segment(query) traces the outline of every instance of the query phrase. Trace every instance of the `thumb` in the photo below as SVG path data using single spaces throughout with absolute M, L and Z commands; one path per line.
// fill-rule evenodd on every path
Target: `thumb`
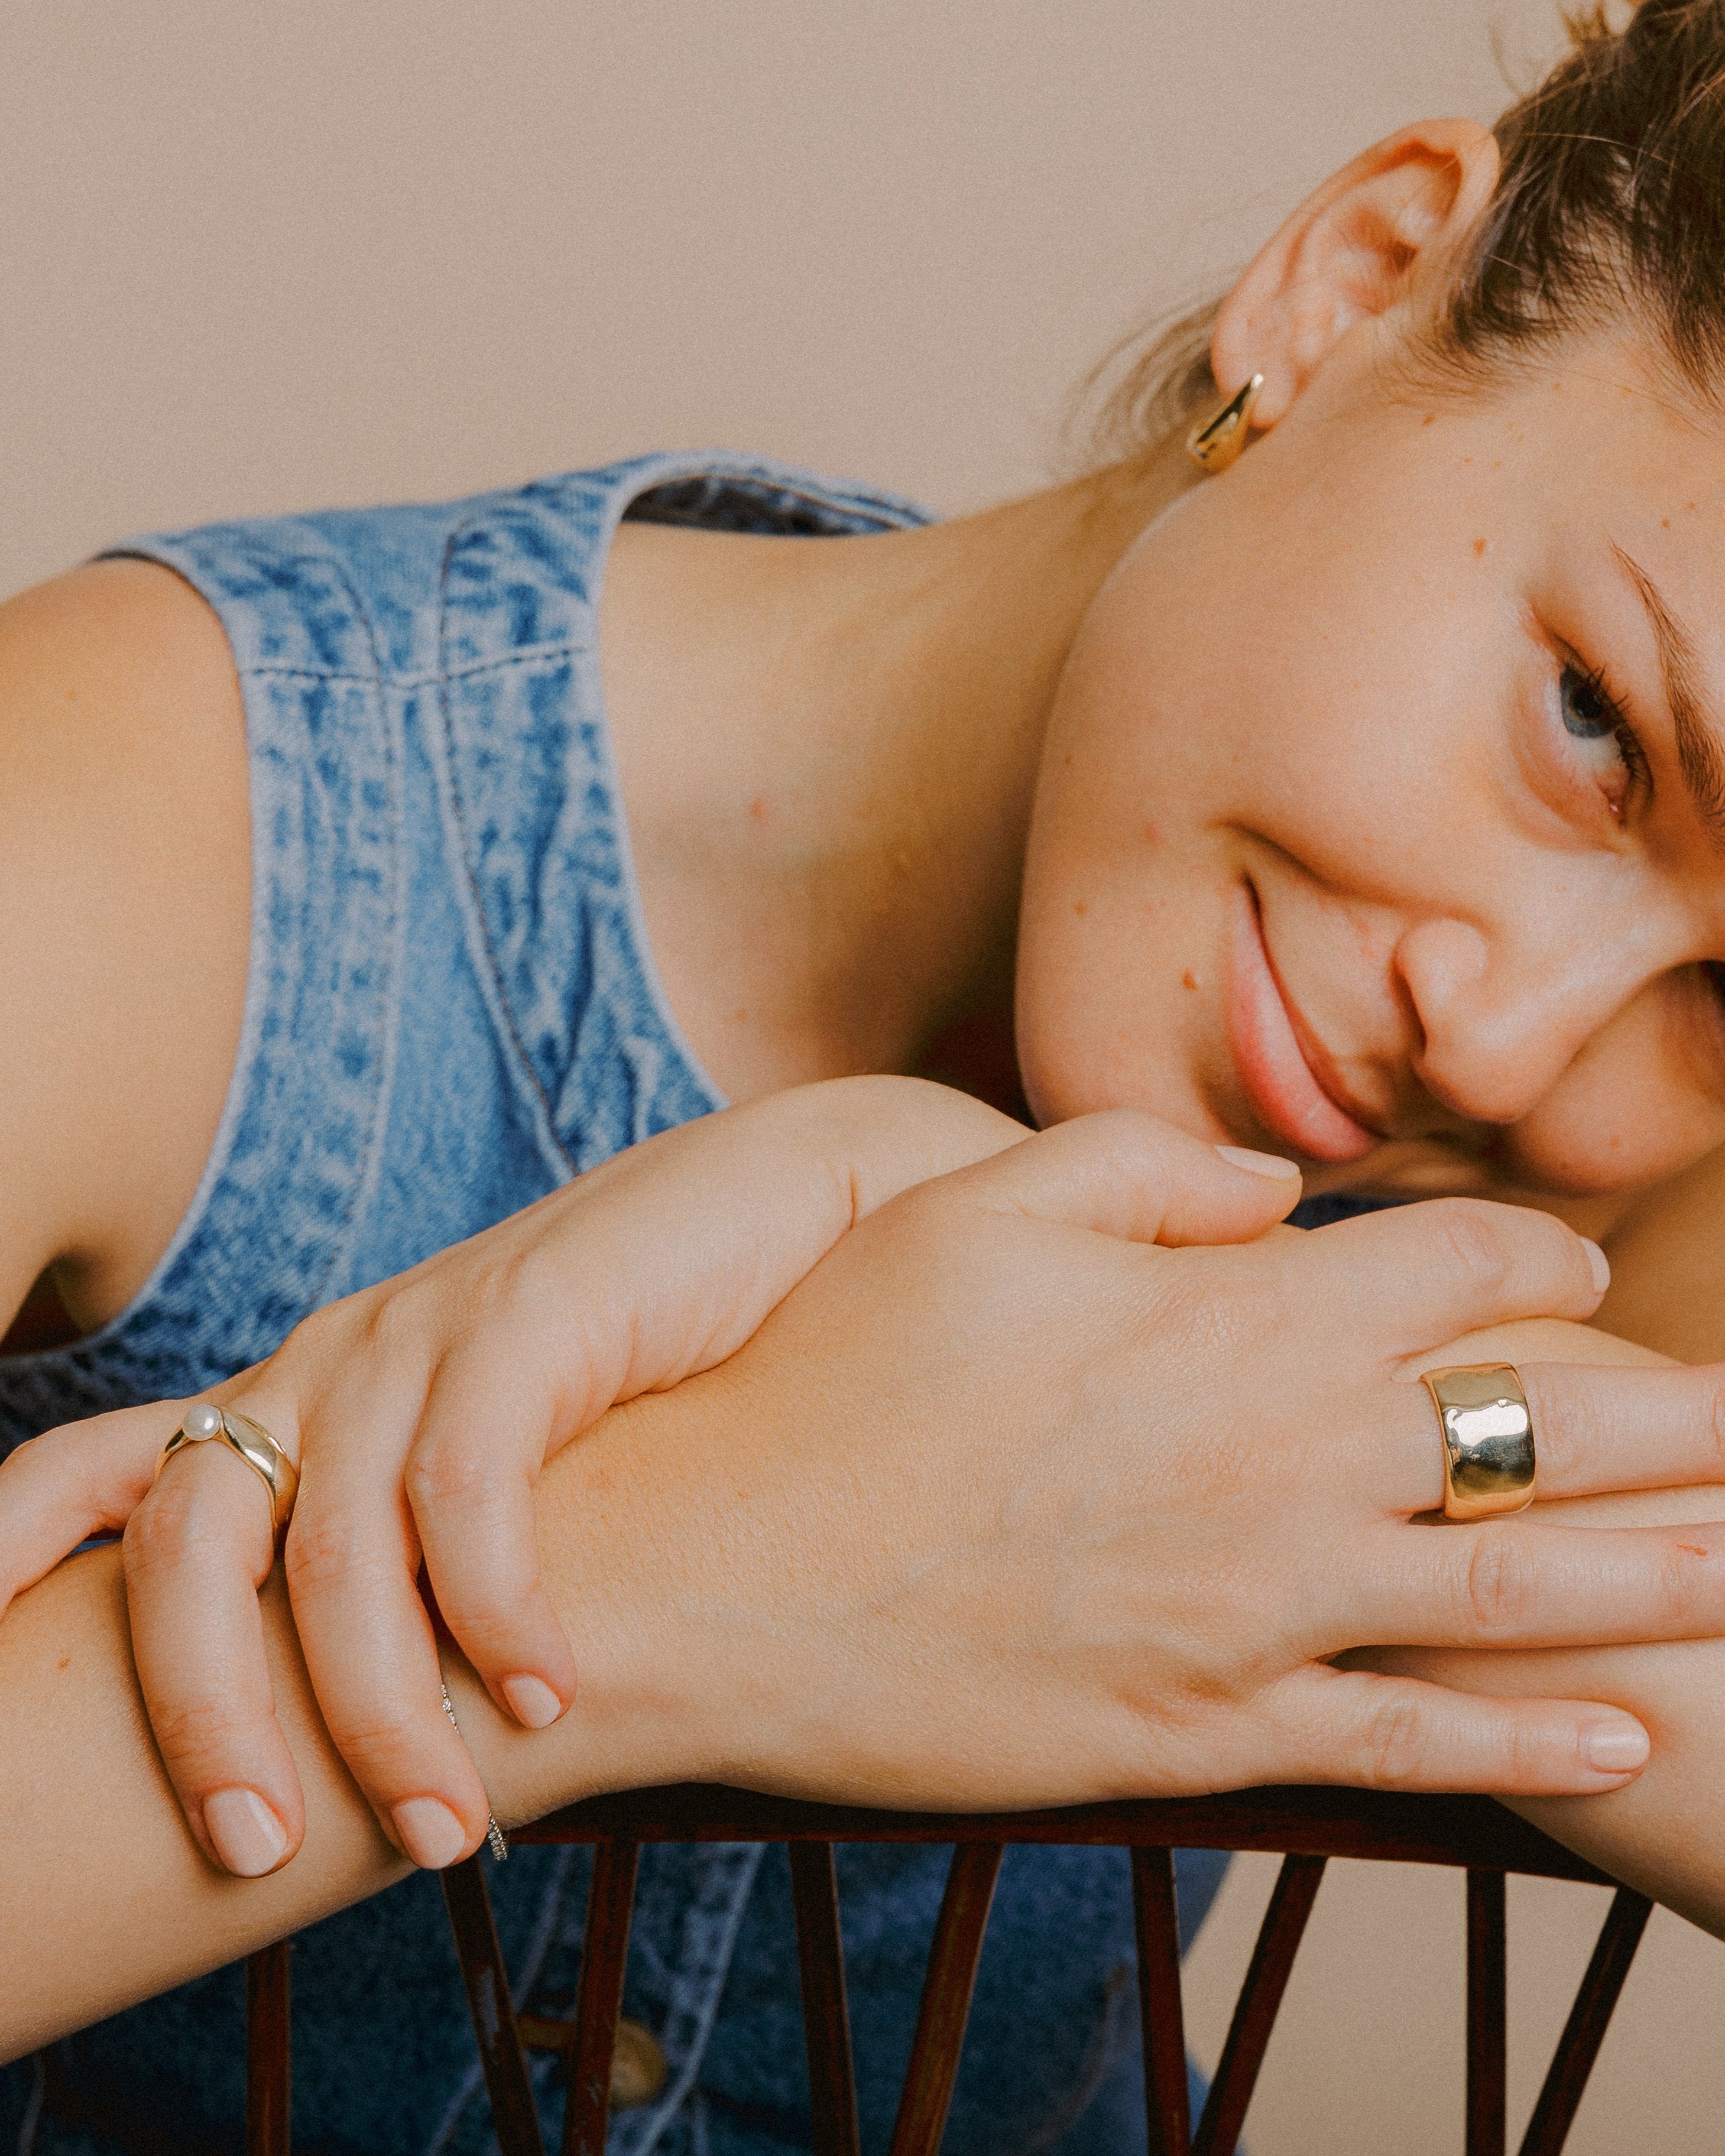
M 1169 1245 L 1240 1242 L 1255 1238 L 1284 1219 L 1300 1197 L 1302 1177 L 1296 1164 L 1276 1156 L 1214 1146 L 1146 1113 L 1122 1109 L 1087 1116 L 1056 1126 L 947 1179 L 988 1207 L 1066 1223 L 1133 1241 Z

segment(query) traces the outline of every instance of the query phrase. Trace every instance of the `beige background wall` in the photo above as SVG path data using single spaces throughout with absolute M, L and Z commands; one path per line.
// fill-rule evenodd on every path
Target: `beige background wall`
M 13 589 L 130 531 L 298 506 L 451 494 L 648 447 L 726 444 L 869 477 L 953 509 L 1036 483 L 1056 464 L 1064 400 L 1085 367 L 1141 313 L 1209 291 L 1332 163 L 1422 110 L 1492 114 L 1506 95 L 1491 36 L 1521 76 L 1556 47 L 1552 0 L 57 0 L 0 8 L 0 592 Z M 1461 2146 L 1461 1887 L 1445 1875 L 1336 1866 L 1326 1885 L 1250 2128 L 1255 2156 L 1424 2156 Z M 1656 1920 L 1576 2137 L 1589 2155 L 1725 2148 L 1711 2076 L 1725 2041 L 1725 1950 L 1665 1917 Z M 1517 2104 L 1522 2117 L 1599 1914 L 1594 1893 L 1540 1887 L 1512 1902 Z M 1195 2041 L 1213 2061 L 1268 1881 L 1267 1859 L 1237 1869 L 1190 1971 Z
M 1148 303 L 1209 288 L 1333 162 L 1423 109 L 1489 115 L 1504 100 L 1492 28 L 1518 64 L 1553 48 L 1555 0 L 4 0 L 0 19 L 0 593 L 131 531 L 243 511 L 458 492 L 648 447 L 716 444 L 770 450 L 962 506 L 1040 479 L 1072 382 Z

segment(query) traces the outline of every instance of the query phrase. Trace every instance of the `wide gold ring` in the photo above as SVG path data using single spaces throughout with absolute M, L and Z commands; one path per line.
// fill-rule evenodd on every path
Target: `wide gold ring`
M 1529 1405 L 1517 1370 L 1507 1363 L 1446 1368 L 1424 1373 L 1424 1381 L 1436 1406 L 1443 1439 L 1445 1468 L 1444 1515 L 1450 1520 L 1470 1521 L 1520 1512 L 1533 1501 L 1536 1470 L 1535 1440 Z
M 298 1471 L 290 1458 L 273 1436 L 257 1421 L 235 1409 L 224 1409 L 206 1402 L 192 1408 L 165 1445 L 157 1470 L 158 1477 L 170 1459 L 186 1448 L 219 1438 L 259 1476 L 270 1496 L 273 1544 L 279 1553 L 292 1514 L 299 1483 Z

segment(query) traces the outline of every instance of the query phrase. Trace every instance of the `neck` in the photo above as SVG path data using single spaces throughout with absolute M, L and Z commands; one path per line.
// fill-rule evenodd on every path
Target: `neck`
M 958 1018 L 1009 1009 L 1019 880 L 1044 735 L 1065 657 L 1091 598 L 1137 533 L 1188 483 L 1175 454 L 1101 473 L 987 512 L 917 531 L 838 542 L 772 540 L 627 524 L 619 534 L 602 607 L 602 668 L 649 930 L 668 996 L 697 1054 L 732 1100 L 822 1076 L 916 1069 L 930 1040 Z

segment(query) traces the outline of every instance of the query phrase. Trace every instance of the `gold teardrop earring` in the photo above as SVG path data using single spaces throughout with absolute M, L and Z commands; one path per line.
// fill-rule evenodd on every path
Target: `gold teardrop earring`
M 1264 375 L 1255 372 L 1244 387 L 1208 420 L 1194 426 L 1185 439 L 1186 452 L 1207 474 L 1216 475 L 1230 468 L 1245 446 L 1250 418 L 1264 384 Z

